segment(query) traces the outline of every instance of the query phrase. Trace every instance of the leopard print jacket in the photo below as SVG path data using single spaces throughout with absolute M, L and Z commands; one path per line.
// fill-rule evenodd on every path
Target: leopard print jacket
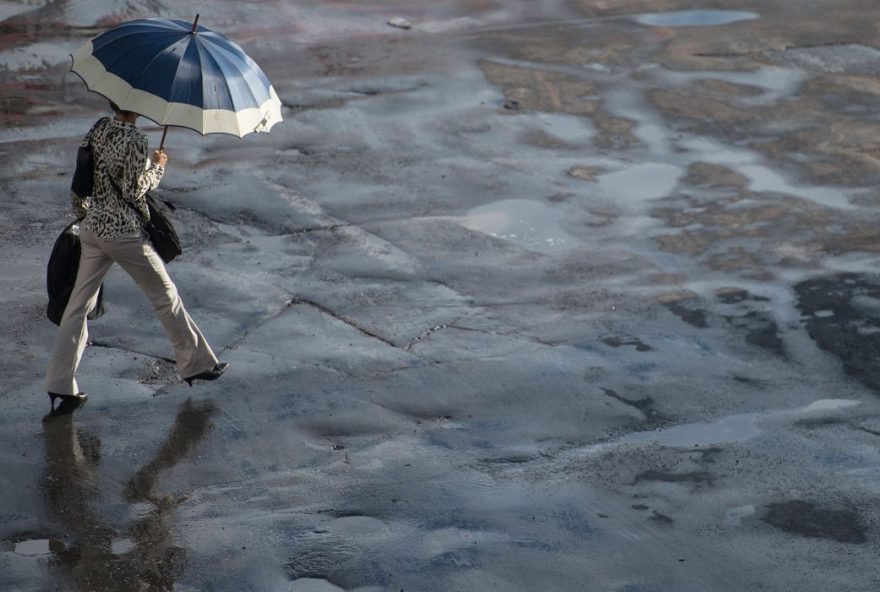
M 71 192 L 71 202 L 77 218 L 84 218 L 83 226 L 102 239 L 109 240 L 138 232 L 142 227 L 143 220 L 150 219 L 145 194 L 157 187 L 164 173 L 164 167 L 152 163 L 148 156 L 148 141 L 143 133 L 132 125 L 121 122 L 109 116 L 99 120 L 83 139 L 81 146 L 85 147 L 91 144 L 94 163 L 94 188 L 92 196 L 80 197 Z M 124 203 L 122 199 L 134 204 L 143 216 L 142 219 L 129 204 Z M 112 174 L 115 184 L 110 181 Z

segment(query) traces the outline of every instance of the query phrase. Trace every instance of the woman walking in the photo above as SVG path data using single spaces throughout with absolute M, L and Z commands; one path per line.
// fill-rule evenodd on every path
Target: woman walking
M 168 158 L 164 151 L 156 150 L 148 160 L 148 143 L 145 135 L 135 127 L 138 113 L 121 110 L 111 101 L 114 116 L 100 119 L 83 139 L 82 146 L 91 146 L 94 164 L 94 188 L 92 196 L 83 197 L 71 194 L 72 204 L 78 218 L 84 219 L 80 226 L 81 256 L 76 281 L 61 322 L 46 375 L 46 386 L 54 411 L 72 411 L 86 400 L 87 394 L 79 391 L 75 375 L 88 339 L 87 314 L 96 304 L 99 288 L 112 263 L 117 263 L 131 276 L 151 303 L 174 349 L 178 372 L 191 387 L 193 380 L 214 380 L 224 372 L 228 365 L 220 362 L 185 309 L 174 284 L 167 273 L 164 264 L 148 240 L 142 226 L 142 220 L 150 218 L 144 195 L 157 187 L 164 173 Z M 62 401 L 58 409 L 54 409 L 55 399 Z

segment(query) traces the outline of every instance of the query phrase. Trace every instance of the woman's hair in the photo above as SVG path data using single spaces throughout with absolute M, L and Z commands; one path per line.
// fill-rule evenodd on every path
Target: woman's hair
M 136 113 L 135 112 L 124 110 L 119 107 L 114 101 L 108 99 L 110 107 L 114 112 L 118 113 L 124 117 L 128 117 Z

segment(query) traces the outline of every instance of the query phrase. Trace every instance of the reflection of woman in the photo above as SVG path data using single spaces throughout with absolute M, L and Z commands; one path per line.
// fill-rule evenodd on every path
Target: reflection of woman
M 108 585 L 109 579 L 104 571 L 94 569 L 96 565 L 110 565 L 113 560 L 112 545 L 114 530 L 98 518 L 90 505 L 95 499 L 95 493 L 93 489 L 95 464 L 100 453 L 100 440 L 79 435 L 71 416 L 50 418 L 43 423 L 47 472 L 43 487 L 50 506 L 66 528 L 76 535 L 72 546 L 62 546 L 53 550 L 56 555 L 55 562 L 59 568 L 58 577 L 75 581 L 80 589 L 115 590 Z M 124 581 L 133 589 L 131 579 L 125 576 Z M 65 589 L 71 586 L 61 586 Z
M 94 195 L 84 198 L 71 196 L 78 217 L 85 217 L 80 229 L 82 253 L 76 282 L 61 322 L 46 377 L 47 388 L 52 404 L 59 397 L 67 404 L 84 401 L 87 395 L 79 391 L 75 374 L 87 341 L 87 314 L 95 306 L 99 287 L 111 265 L 116 261 L 133 278 L 150 301 L 174 349 L 178 371 L 189 384 L 195 379 L 210 380 L 218 378 L 226 369 L 227 363 L 220 363 L 196 325 L 185 310 L 175 286 L 142 229 L 142 219 L 149 217 L 145 196 L 146 192 L 157 187 L 164 173 L 167 157 L 164 151 L 156 150 L 148 160 L 148 144 L 145 135 L 134 126 L 139 114 L 120 109 L 111 102 L 115 117 L 100 118 L 83 140 L 82 146 L 91 145 L 94 163 Z
M 71 415 L 47 418 L 43 425 L 46 473 L 42 486 L 51 510 L 70 536 L 66 545 L 55 546 L 53 559 L 60 589 L 118 592 L 130 592 L 138 590 L 172 590 L 180 566 L 184 563 L 185 549 L 177 547 L 170 528 L 172 513 L 179 502 L 164 499 L 152 490 L 161 471 L 176 467 L 191 454 L 210 429 L 210 417 L 216 410 L 211 402 L 193 403 L 188 401 L 180 406 L 173 426 L 156 456 L 132 477 L 125 490 L 129 502 L 150 502 L 154 507 L 129 526 L 126 539 L 135 546 L 127 551 L 114 551 L 114 541 L 121 539 L 114 528 L 101 518 L 100 502 L 116 504 L 116 500 L 102 499 L 111 489 L 95 487 L 100 453 L 100 439 L 80 433 Z

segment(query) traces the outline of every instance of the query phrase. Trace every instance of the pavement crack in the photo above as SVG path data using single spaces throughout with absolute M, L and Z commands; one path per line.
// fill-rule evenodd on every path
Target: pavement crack
M 752 57 L 761 52 L 702 52 L 693 54 L 695 57 L 710 58 L 729 58 Z
M 221 351 L 234 350 L 249 337 L 252 332 L 266 325 L 279 317 L 294 304 L 294 300 L 289 300 L 274 313 L 260 319 L 254 324 L 243 331 L 234 339 L 223 347 Z
M 847 40 L 845 41 L 819 42 L 815 43 L 798 44 L 785 46 L 784 51 L 792 50 L 805 49 L 828 47 L 838 47 L 854 45 L 864 45 L 857 40 Z
M 308 227 L 291 231 L 288 234 L 292 236 L 297 235 L 323 231 L 328 232 L 333 232 L 341 228 L 347 228 L 355 225 L 348 223 L 339 223 L 337 224 L 326 225 L 320 226 Z
M 403 349 L 410 351 L 418 343 L 428 338 L 435 333 L 439 331 L 453 326 L 456 321 L 460 320 L 461 316 L 447 323 L 441 324 L 431 327 L 424 332 L 409 343 Z
M 548 347 L 557 347 L 564 344 L 543 339 L 534 336 L 520 335 L 511 332 L 497 331 L 493 331 L 457 325 L 455 323 L 458 319 L 454 320 L 447 327 L 467 332 L 472 332 L 487 335 L 503 337 L 516 340 L 522 340 Z
M 89 346 L 109 349 L 113 349 L 139 355 L 167 362 L 172 364 L 176 363 L 174 359 L 137 350 L 126 348 L 105 342 L 93 340 L 89 342 Z
M 338 320 L 355 329 L 363 335 L 376 339 L 394 348 L 401 349 L 399 345 L 388 339 L 360 325 L 353 320 L 319 303 L 312 300 L 297 297 L 293 299 L 288 303 L 288 307 L 304 304 L 313 307 L 322 312 Z

